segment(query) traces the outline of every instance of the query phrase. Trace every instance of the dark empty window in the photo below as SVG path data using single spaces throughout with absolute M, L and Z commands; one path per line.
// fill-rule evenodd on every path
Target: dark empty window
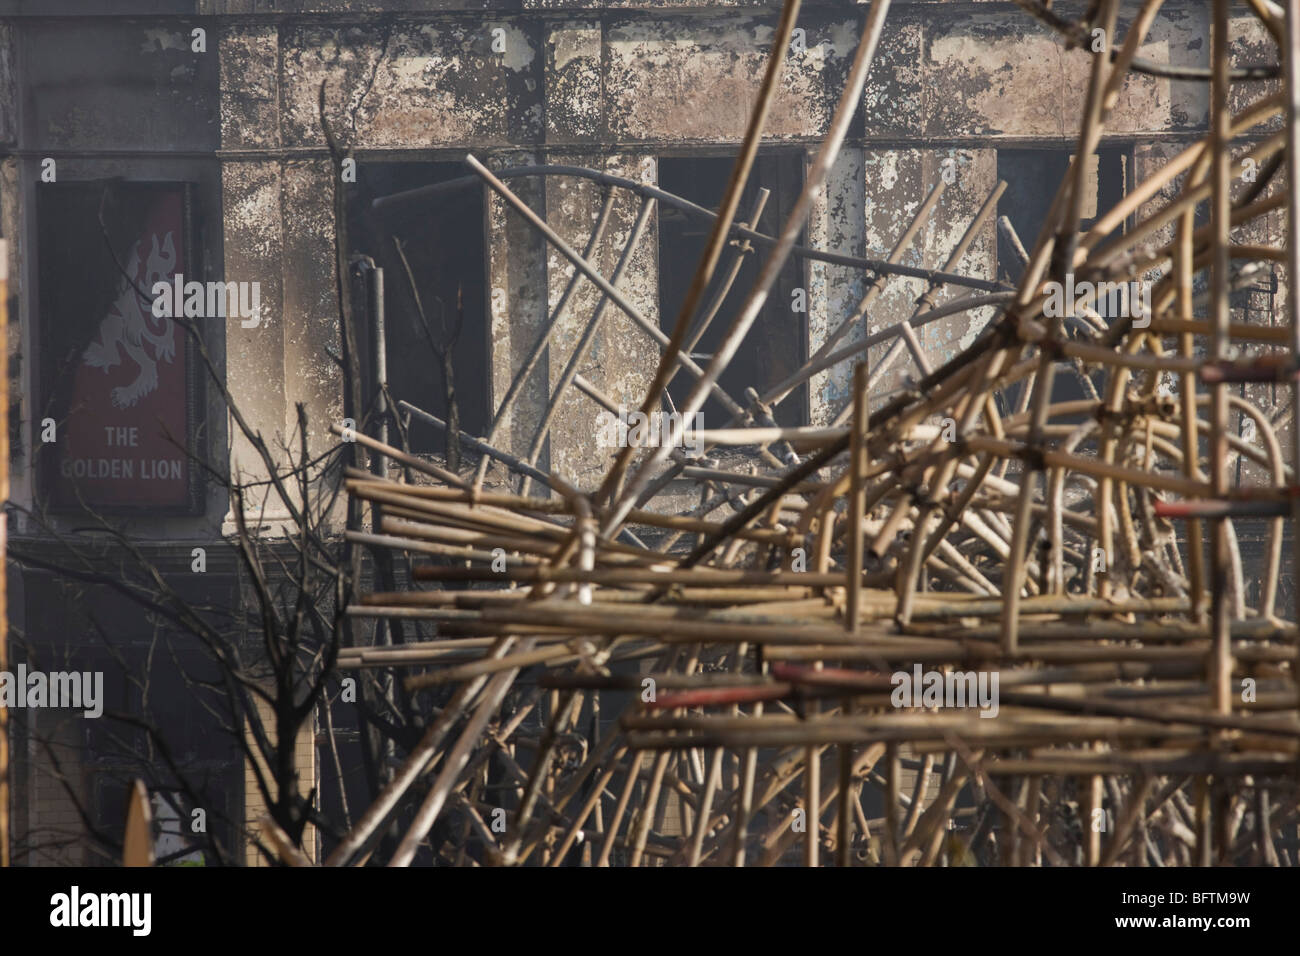
M 999 201 L 998 214 L 1009 219 L 1026 251 L 1032 252 L 1059 186 L 1069 167 L 1073 151 L 1066 149 L 1014 149 L 998 151 L 998 178 L 1009 185 Z M 1091 229 L 1098 218 L 1117 205 L 1127 192 L 1132 174 L 1131 150 L 1126 147 L 1100 148 L 1092 158 L 1085 175 L 1080 230 L 1085 232 Z M 999 233 L 998 266 L 1004 276 L 1018 280 L 1022 270 L 1020 259 L 1005 237 Z
M 1068 149 L 1013 149 L 998 151 L 998 177 L 1008 185 L 999 202 L 998 213 L 1009 220 L 1025 252 L 1031 255 L 1058 189 L 1069 168 L 1073 151 Z M 1096 222 L 1121 201 L 1131 185 L 1133 163 L 1131 148 L 1109 147 L 1096 150 L 1085 171 L 1083 197 L 1080 209 L 1080 233 L 1087 232 Z M 1023 270 L 1021 255 L 1000 227 L 997 250 L 999 277 L 1015 282 L 1020 280 Z M 1058 402 L 1085 398 L 1085 388 L 1074 373 L 1055 376 L 1052 400 Z M 1107 320 L 1109 297 L 1097 302 L 1098 315 Z M 1013 403 L 1019 400 L 1021 383 L 1014 391 Z M 1114 234 L 1121 234 L 1128 223 L 1120 223 Z
M 474 435 L 485 434 L 490 424 L 486 305 L 486 261 L 483 188 L 475 183 L 373 210 L 371 203 L 376 198 L 465 177 L 468 171 L 460 163 L 363 163 L 357 165 L 357 182 L 348 195 L 348 240 L 351 253 L 369 256 L 384 270 L 387 374 L 391 395 L 448 421 L 449 392 L 459 414 L 460 429 Z M 442 452 L 446 440 L 440 429 L 412 419 L 410 435 L 413 452 Z
M 797 370 L 806 358 L 807 313 L 792 311 L 795 288 L 804 288 L 802 264 L 793 257 L 781 274 L 754 326 L 718 382 L 736 402 L 745 405 L 745 389 L 750 386 L 761 393 Z M 659 283 L 662 329 L 671 333 L 709 236 L 712 222 L 661 203 L 659 213 L 660 274 Z M 737 221 L 747 221 L 761 187 L 771 192 L 756 229 L 775 236 L 796 201 L 803 183 L 803 156 L 799 151 L 765 154 L 758 158 L 738 210 Z M 724 194 L 735 158 L 725 157 L 660 158 L 659 187 L 709 210 L 716 210 Z M 761 247 L 744 257 L 743 266 L 709 326 L 689 350 L 696 363 L 705 368 L 757 279 L 768 250 Z M 694 340 L 702 317 L 706 315 L 722 286 L 736 251 L 728 246 L 694 317 L 687 342 Z M 807 385 L 801 386 L 776 408 L 776 420 L 783 425 L 798 425 L 808 422 Z M 668 390 L 674 403 L 680 408 L 694 384 L 694 376 L 679 370 Z M 718 427 L 732 417 L 714 397 L 703 408 L 706 427 Z

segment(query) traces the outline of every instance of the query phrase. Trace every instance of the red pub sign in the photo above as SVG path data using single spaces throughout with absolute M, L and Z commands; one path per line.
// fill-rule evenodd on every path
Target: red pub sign
M 185 183 L 114 183 L 43 184 L 38 190 L 42 407 L 34 429 L 43 488 L 51 507 L 61 510 L 88 508 L 108 512 L 196 513 L 201 508 L 200 487 L 192 460 L 200 412 L 201 379 L 188 333 L 172 319 L 153 315 L 151 291 L 156 283 L 201 270 L 193 260 L 191 188 Z M 54 442 L 43 442 L 41 422 L 55 421 Z

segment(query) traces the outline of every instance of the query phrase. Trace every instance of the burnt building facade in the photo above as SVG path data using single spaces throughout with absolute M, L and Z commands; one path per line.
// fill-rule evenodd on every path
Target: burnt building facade
M 337 264 L 367 257 L 386 271 L 386 374 L 393 396 L 447 418 L 446 365 L 454 367 L 456 412 L 466 433 L 484 435 L 541 332 L 563 302 L 555 329 L 495 440 L 514 455 L 537 456 L 582 488 L 599 479 L 611 453 L 592 440 L 601 406 L 573 389 L 562 395 L 547 440 L 537 449 L 534 429 L 602 297 L 543 236 L 463 165 L 470 154 L 496 172 L 544 166 L 551 174 L 510 176 L 509 188 L 608 277 L 636 232 L 618 288 L 644 318 L 670 332 L 709 223 L 662 202 L 638 231 L 639 194 L 555 169 L 581 166 L 711 208 L 718 202 L 756 94 L 781 5 L 767 0 L 122 0 L 116 3 L 0 0 L 0 228 L 10 259 L 11 535 L 32 554 L 84 523 L 88 509 L 125 527 L 204 601 L 235 600 L 242 582 L 222 540 L 237 522 L 229 499 L 204 477 L 201 460 L 257 479 L 263 464 L 231 420 L 211 372 L 271 446 L 291 445 L 304 410 L 309 447 L 323 451 L 348 412 L 340 360 Z M 1019 263 L 996 224 L 1003 215 L 1030 249 L 1076 141 L 1092 50 L 1075 48 L 1008 2 L 895 2 L 854 125 L 804 229 L 803 245 L 851 257 L 886 258 L 937 185 L 943 189 L 902 262 L 993 283 L 1018 275 Z M 830 121 L 857 45 L 864 4 L 807 0 L 740 218 L 771 236 L 788 215 Z M 801 257 L 781 276 L 726 390 L 779 384 L 863 299 L 876 276 L 852 265 Z M 1092 174 L 1090 222 L 1206 127 L 1208 85 L 1143 74 L 1126 82 Z M 141 661 L 165 627 L 93 589 L 70 593 L 64 579 L 32 567 L 10 570 L 11 618 L 25 645 L 89 667 L 106 629 Z M 26 744 L 47 720 L 44 712 L 14 726 L 15 749 L 23 758 L 13 799 L 17 841 L 81 825 L 67 790 L 77 791 L 108 827 L 121 801 L 96 784 L 95 735 L 75 719 L 50 727 L 63 759 Z M 576 371 L 615 405 L 638 406 L 658 361 L 659 345 L 621 311 L 611 309 Z M 1141 55 L 1174 66 L 1203 66 L 1210 32 L 1206 4 L 1169 2 Z M 847 398 L 852 362 L 841 362 L 795 390 L 775 411 L 782 425 L 832 422 Z M 137 290 L 177 277 L 201 284 L 204 350 L 144 306 Z M 221 816 L 249 822 L 258 812 L 238 754 L 194 745 L 188 753 L 226 797 Z M 909 317 L 929 287 L 920 277 L 891 279 L 845 343 Z M 919 328 L 919 347 L 936 365 L 970 343 L 994 311 L 971 323 Z M 1272 324 L 1286 280 L 1271 273 L 1235 305 Z M 1268 38 L 1243 8 L 1236 43 L 1240 62 L 1260 60 Z M 322 759 L 313 733 L 303 736 L 303 790 L 319 786 Z M 254 496 L 244 503 L 253 523 L 274 532 L 288 517 Z M 415 454 L 441 454 L 442 435 L 414 421 L 409 441 Z M 182 708 L 176 721 L 202 740 L 201 717 Z M 79 849 L 54 850 L 30 861 L 78 861 Z M 207 309 L 210 283 L 220 283 L 224 316 Z M 707 405 L 706 426 L 726 425 L 726 407 Z M 736 293 L 720 303 L 716 330 L 739 305 Z M 882 396 L 902 381 L 902 363 L 879 384 Z M 138 691 L 123 683 L 116 708 L 129 710 Z M 345 229 L 336 228 L 335 190 L 346 199 Z M 702 363 L 716 342 L 716 331 L 694 346 Z M 742 271 L 761 263 L 761 248 L 741 256 Z M 193 571 L 196 548 L 208 557 L 202 578 Z M 939 304 L 964 293 L 948 286 L 935 295 Z M 180 282 L 173 304 L 183 313 L 188 293 Z M 770 194 L 751 222 L 760 186 Z M 441 364 L 429 338 L 453 356 Z M 342 286 L 361 297 L 350 270 Z

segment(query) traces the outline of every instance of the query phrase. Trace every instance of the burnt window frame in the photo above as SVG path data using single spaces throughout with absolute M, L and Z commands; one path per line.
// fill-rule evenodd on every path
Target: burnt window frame
M 760 147 L 736 215 L 736 222 L 746 221 L 759 186 L 772 190 L 759 224 L 749 223 L 750 227 L 773 236 L 790 215 L 807 179 L 808 152 L 800 146 Z M 665 150 L 656 154 L 656 186 L 715 212 L 736 158 L 735 150 L 717 149 Z M 780 272 L 757 321 L 750 330 L 742 347 L 756 348 L 765 326 L 777 321 L 778 315 L 797 324 L 789 338 L 796 351 L 789 371 L 800 369 L 810 353 L 810 311 L 812 307 L 807 260 L 793 255 Z M 713 197 L 694 197 L 677 192 L 672 181 L 665 186 L 664 163 L 703 161 L 717 163 L 722 186 Z M 744 278 L 748 271 L 756 278 L 770 250 L 760 246 L 750 256 L 711 325 L 692 354 L 713 354 L 705 345 L 725 333 L 728 318 L 743 304 L 748 288 Z M 670 335 L 694 270 L 679 277 L 681 295 L 668 298 L 664 284 L 664 202 L 656 212 L 656 284 L 661 330 Z M 777 422 L 784 426 L 805 426 L 811 423 L 811 384 L 805 380 L 775 409 Z M 694 383 L 694 376 L 678 371 L 668 392 L 677 408 Z M 694 317 L 697 321 L 710 302 L 729 260 L 725 253 Z M 805 311 L 791 311 L 791 295 L 796 288 L 805 290 Z M 786 377 L 778 372 L 770 383 L 753 379 L 743 383 L 761 392 Z M 717 400 L 711 397 L 704 405 L 705 414 L 721 410 Z M 728 394 L 741 405 L 746 404 L 743 392 L 731 388 Z M 722 384 L 736 369 L 735 356 L 718 384 Z M 707 237 L 711 222 L 697 218 L 698 228 Z M 698 365 L 707 369 L 709 358 L 694 358 Z M 660 398 L 665 411 L 671 411 L 666 398 Z M 693 267 L 699 256 L 687 256 Z M 780 349 L 780 342 L 767 348 Z M 806 227 L 798 241 L 803 243 Z M 699 252 L 706 241 L 701 237 Z
M 467 368 L 458 366 L 454 389 L 458 399 L 474 395 L 474 414 L 466 417 L 463 401 L 460 405 L 460 431 L 471 435 L 487 433 L 495 414 L 492 374 L 493 352 L 490 290 L 489 219 L 490 204 L 487 187 L 480 182 L 449 190 L 446 196 L 413 197 L 409 206 L 374 210 L 372 200 L 472 176 L 461 153 L 453 155 L 382 155 L 357 164 L 357 181 L 345 183 L 350 291 L 355 314 L 362 323 L 369 323 L 364 280 L 357 274 L 358 257 L 369 257 L 384 270 L 385 380 L 394 401 L 404 400 L 447 421 L 444 395 L 434 403 L 424 403 L 419 393 L 408 393 L 395 385 L 395 371 L 418 355 L 427 357 L 434 373 L 429 379 L 435 388 L 444 388 L 437 356 L 424 340 L 404 269 L 390 241 L 393 234 L 403 238 L 417 283 L 422 277 L 420 264 L 409 250 L 432 230 L 438 206 L 470 197 L 478 204 L 477 293 L 465 295 L 464 320 L 455 349 L 461 356 L 465 347 L 473 348 Z M 425 457 L 444 455 L 445 432 L 410 415 L 407 425 L 413 454 Z M 372 329 L 367 324 L 358 329 L 358 349 L 362 360 L 363 414 L 370 409 L 375 390 Z M 414 349 L 403 349 L 395 323 L 399 300 L 410 320 L 407 338 Z M 437 327 L 426 285 L 419 289 L 426 317 L 435 332 Z M 366 174 L 405 180 L 398 186 L 362 184 Z M 365 248 L 357 243 L 361 221 L 372 230 Z M 448 319 L 455 317 L 456 303 L 442 296 Z M 417 379 L 422 372 L 406 370 L 399 377 Z M 408 416 L 396 409 L 392 411 L 406 421 Z M 405 225 L 405 234 L 399 234 L 398 225 Z M 481 371 L 473 363 L 481 357 Z M 461 443 L 462 455 L 469 450 Z
M 1020 185 L 1004 164 L 1012 161 L 1017 157 L 1053 156 L 1058 160 L 1062 175 L 1069 167 L 1070 159 L 1077 151 L 1077 143 L 1054 140 L 996 147 L 996 171 L 998 180 L 1008 182 L 1008 188 L 998 202 L 997 216 L 1010 219 L 1026 252 L 1031 256 L 1060 179 L 1047 177 L 1046 188 L 1039 193 L 1043 197 L 1037 230 L 1030 234 L 1019 227 L 1006 204 L 1013 200 Z M 1105 199 L 1102 183 L 1102 163 L 1119 159 L 1121 179 L 1116 203 L 1135 189 L 1136 143 L 1128 141 L 1101 142 L 1096 151 L 1098 158 L 1098 180 L 1096 216 L 1082 218 L 1080 233 L 1087 232 L 1098 217 L 1111 209 L 1116 204 Z M 996 254 L 997 274 L 1010 275 L 1017 282 L 1022 269 L 1008 257 L 1007 241 L 998 233 Z M 1132 228 L 1136 216 L 1128 215 L 1117 227 L 1114 234 L 1124 234 Z M 1015 266 L 1014 274 L 1004 267 L 1013 262 Z

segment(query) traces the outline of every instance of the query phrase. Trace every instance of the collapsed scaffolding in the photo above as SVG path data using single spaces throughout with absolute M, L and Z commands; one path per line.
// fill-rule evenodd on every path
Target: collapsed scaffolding
M 1251 6 L 1277 44 L 1288 84 L 1230 113 L 1228 90 L 1258 82 L 1257 71 L 1229 69 L 1227 0 L 1214 2 L 1209 135 L 1175 156 L 1080 233 L 1087 167 L 1130 70 L 1162 3 L 1148 0 L 1104 56 L 1094 54 L 1078 146 L 1035 245 L 1026 250 L 1005 218 L 997 226 L 1022 259 L 1015 287 L 958 274 L 971 243 L 997 212 L 998 184 L 939 270 L 901 265 L 945 187 L 938 181 L 884 261 L 800 247 L 797 240 L 858 110 L 889 2 L 871 4 L 842 97 L 792 212 L 775 237 L 756 231 L 764 193 L 743 224 L 736 219 L 801 3 L 787 0 L 740 156 L 716 213 L 644 184 L 570 166 L 491 171 L 470 156 L 471 171 L 574 266 L 569 283 L 482 437 L 457 436 L 480 464 L 464 475 L 358 432 L 354 440 L 421 480 L 349 469 L 347 493 L 370 510 L 372 528 L 348 532 L 353 544 L 414 562 L 414 587 L 365 593 L 348 610 L 355 619 L 413 619 L 436 627 L 434 641 L 342 649 L 338 666 L 403 675 L 406 690 L 442 693 L 423 737 L 327 863 L 361 863 L 416 791 L 424 791 L 390 862 L 409 865 L 439 820 L 455 810 L 458 825 L 435 851 L 441 861 L 510 864 L 777 864 L 797 850 L 806 864 L 854 865 L 1277 863 L 1294 845 L 1300 729 L 1294 615 L 1278 608 L 1287 528 L 1293 545 L 1300 494 L 1279 434 L 1296 434 L 1296 394 L 1279 418 L 1229 390 L 1230 383 L 1297 384 L 1296 197 L 1292 190 L 1300 148 L 1300 89 L 1292 75 L 1297 20 L 1266 1 Z M 587 492 L 539 462 L 561 398 L 577 390 L 598 414 L 619 406 L 580 373 L 612 305 L 660 345 L 661 359 L 640 411 L 656 413 L 675 374 L 694 383 L 664 443 L 621 449 L 598 489 Z M 791 255 L 857 268 L 870 280 L 866 293 L 792 376 L 766 390 L 733 397 L 718 385 Z M 617 288 L 657 205 L 666 202 L 712 223 L 707 248 L 669 336 Z M 509 453 L 498 435 L 579 281 L 603 293 L 535 424 L 527 456 Z M 585 252 L 575 250 L 508 185 L 514 177 L 586 177 L 604 187 L 604 203 Z M 999 709 L 895 706 L 896 674 L 996 673 Z M 778 427 L 773 409 L 815 374 L 852 365 L 849 400 L 826 427 Z M 1262 263 L 1286 269 L 1289 325 L 1232 323 L 1229 293 L 1255 280 Z M 1052 309 L 1053 284 L 1150 282 L 1150 310 Z M 970 347 L 933 368 L 915 333 L 929 323 L 970 320 L 983 309 L 994 313 Z M 762 256 L 760 274 L 704 367 L 691 357 L 751 251 Z M 637 194 L 640 210 L 610 276 L 592 266 L 617 189 Z M 695 434 L 708 448 L 757 448 L 756 454 L 705 462 L 683 453 L 682 429 L 712 396 L 733 414 L 728 426 Z M 897 275 L 928 283 L 909 319 L 869 332 L 872 304 Z M 1246 587 L 1232 519 L 1268 518 L 1269 541 L 1259 588 Z M 1079 25 L 1026 3 L 1074 41 L 1096 29 L 1117 38 L 1118 2 L 1108 0 Z M 1283 242 L 1233 242 L 1233 234 L 1284 209 Z M 697 484 L 702 504 L 682 514 L 668 507 L 670 485 Z M 915 367 L 881 403 L 882 377 L 903 357 Z M 612 726 L 601 719 L 601 693 L 631 700 Z M 484 487 L 492 461 L 519 478 L 519 487 Z M 1059 401 L 1055 380 L 1075 374 L 1086 397 Z M 1232 470 L 1249 461 L 1269 480 L 1244 486 Z M 439 417 L 401 401 L 401 412 L 446 429 Z M 1244 158 L 1261 170 L 1248 184 L 1233 176 Z M 1240 436 L 1230 426 L 1233 414 L 1254 424 Z M 968 292 L 939 305 L 949 286 Z

